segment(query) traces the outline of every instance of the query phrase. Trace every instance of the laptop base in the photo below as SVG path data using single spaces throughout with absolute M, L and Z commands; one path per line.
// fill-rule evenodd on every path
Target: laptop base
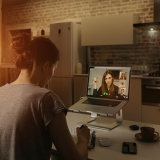
M 120 116 L 117 112 L 116 117 L 116 121 L 108 125 L 106 125 L 107 123 L 107 119 L 105 117 L 97 116 L 97 113 L 91 113 L 91 118 L 85 120 L 77 123 L 77 125 L 84 124 L 88 126 L 89 127 L 95 127 L 101 129 L 108 129 L 110 130 L 122 124 L 123 120 L 122 109 L 120 111 Z

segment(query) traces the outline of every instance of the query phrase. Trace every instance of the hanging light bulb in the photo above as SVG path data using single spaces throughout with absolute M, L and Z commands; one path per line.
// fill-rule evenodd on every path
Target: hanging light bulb
M 152 31 L 153 31 L 153 28 L 149 29 Z

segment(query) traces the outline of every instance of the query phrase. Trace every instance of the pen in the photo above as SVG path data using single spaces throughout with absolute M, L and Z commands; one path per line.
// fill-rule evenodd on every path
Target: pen
M 84 125 L 82 125 L 79 129 L 83 128 Z

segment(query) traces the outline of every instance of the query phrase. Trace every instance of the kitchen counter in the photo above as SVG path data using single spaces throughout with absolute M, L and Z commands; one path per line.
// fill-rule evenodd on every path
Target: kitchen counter
M 131 75 L 131 78 L 138 79 L 160 79 L 160 77 L 153 77 L 145 75 Z M 74 74 L 74 76 L 83 76 L 88 77 L 88 74 Z

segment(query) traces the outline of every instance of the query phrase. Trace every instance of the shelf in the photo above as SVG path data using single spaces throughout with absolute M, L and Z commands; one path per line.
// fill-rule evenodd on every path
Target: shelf
M 151 30 L 149 29 L 153 28 L 153 30 L 160 30 L 160 22 L 152 22 L 148 23 L 143 23 L 133 24 L 133 27 L 138 28 L 144 30 Z
M 17 67 L 13 64 L 9 64 L 3 63 L 1 64 L 0 62 L 0 68 L 15 68 Z
M 51 35 L 41 35 L 39 36 L 34 36 L 31 38 L 35 39 L 41 37 L 48 38 L 49 40 L 50 36 Z

